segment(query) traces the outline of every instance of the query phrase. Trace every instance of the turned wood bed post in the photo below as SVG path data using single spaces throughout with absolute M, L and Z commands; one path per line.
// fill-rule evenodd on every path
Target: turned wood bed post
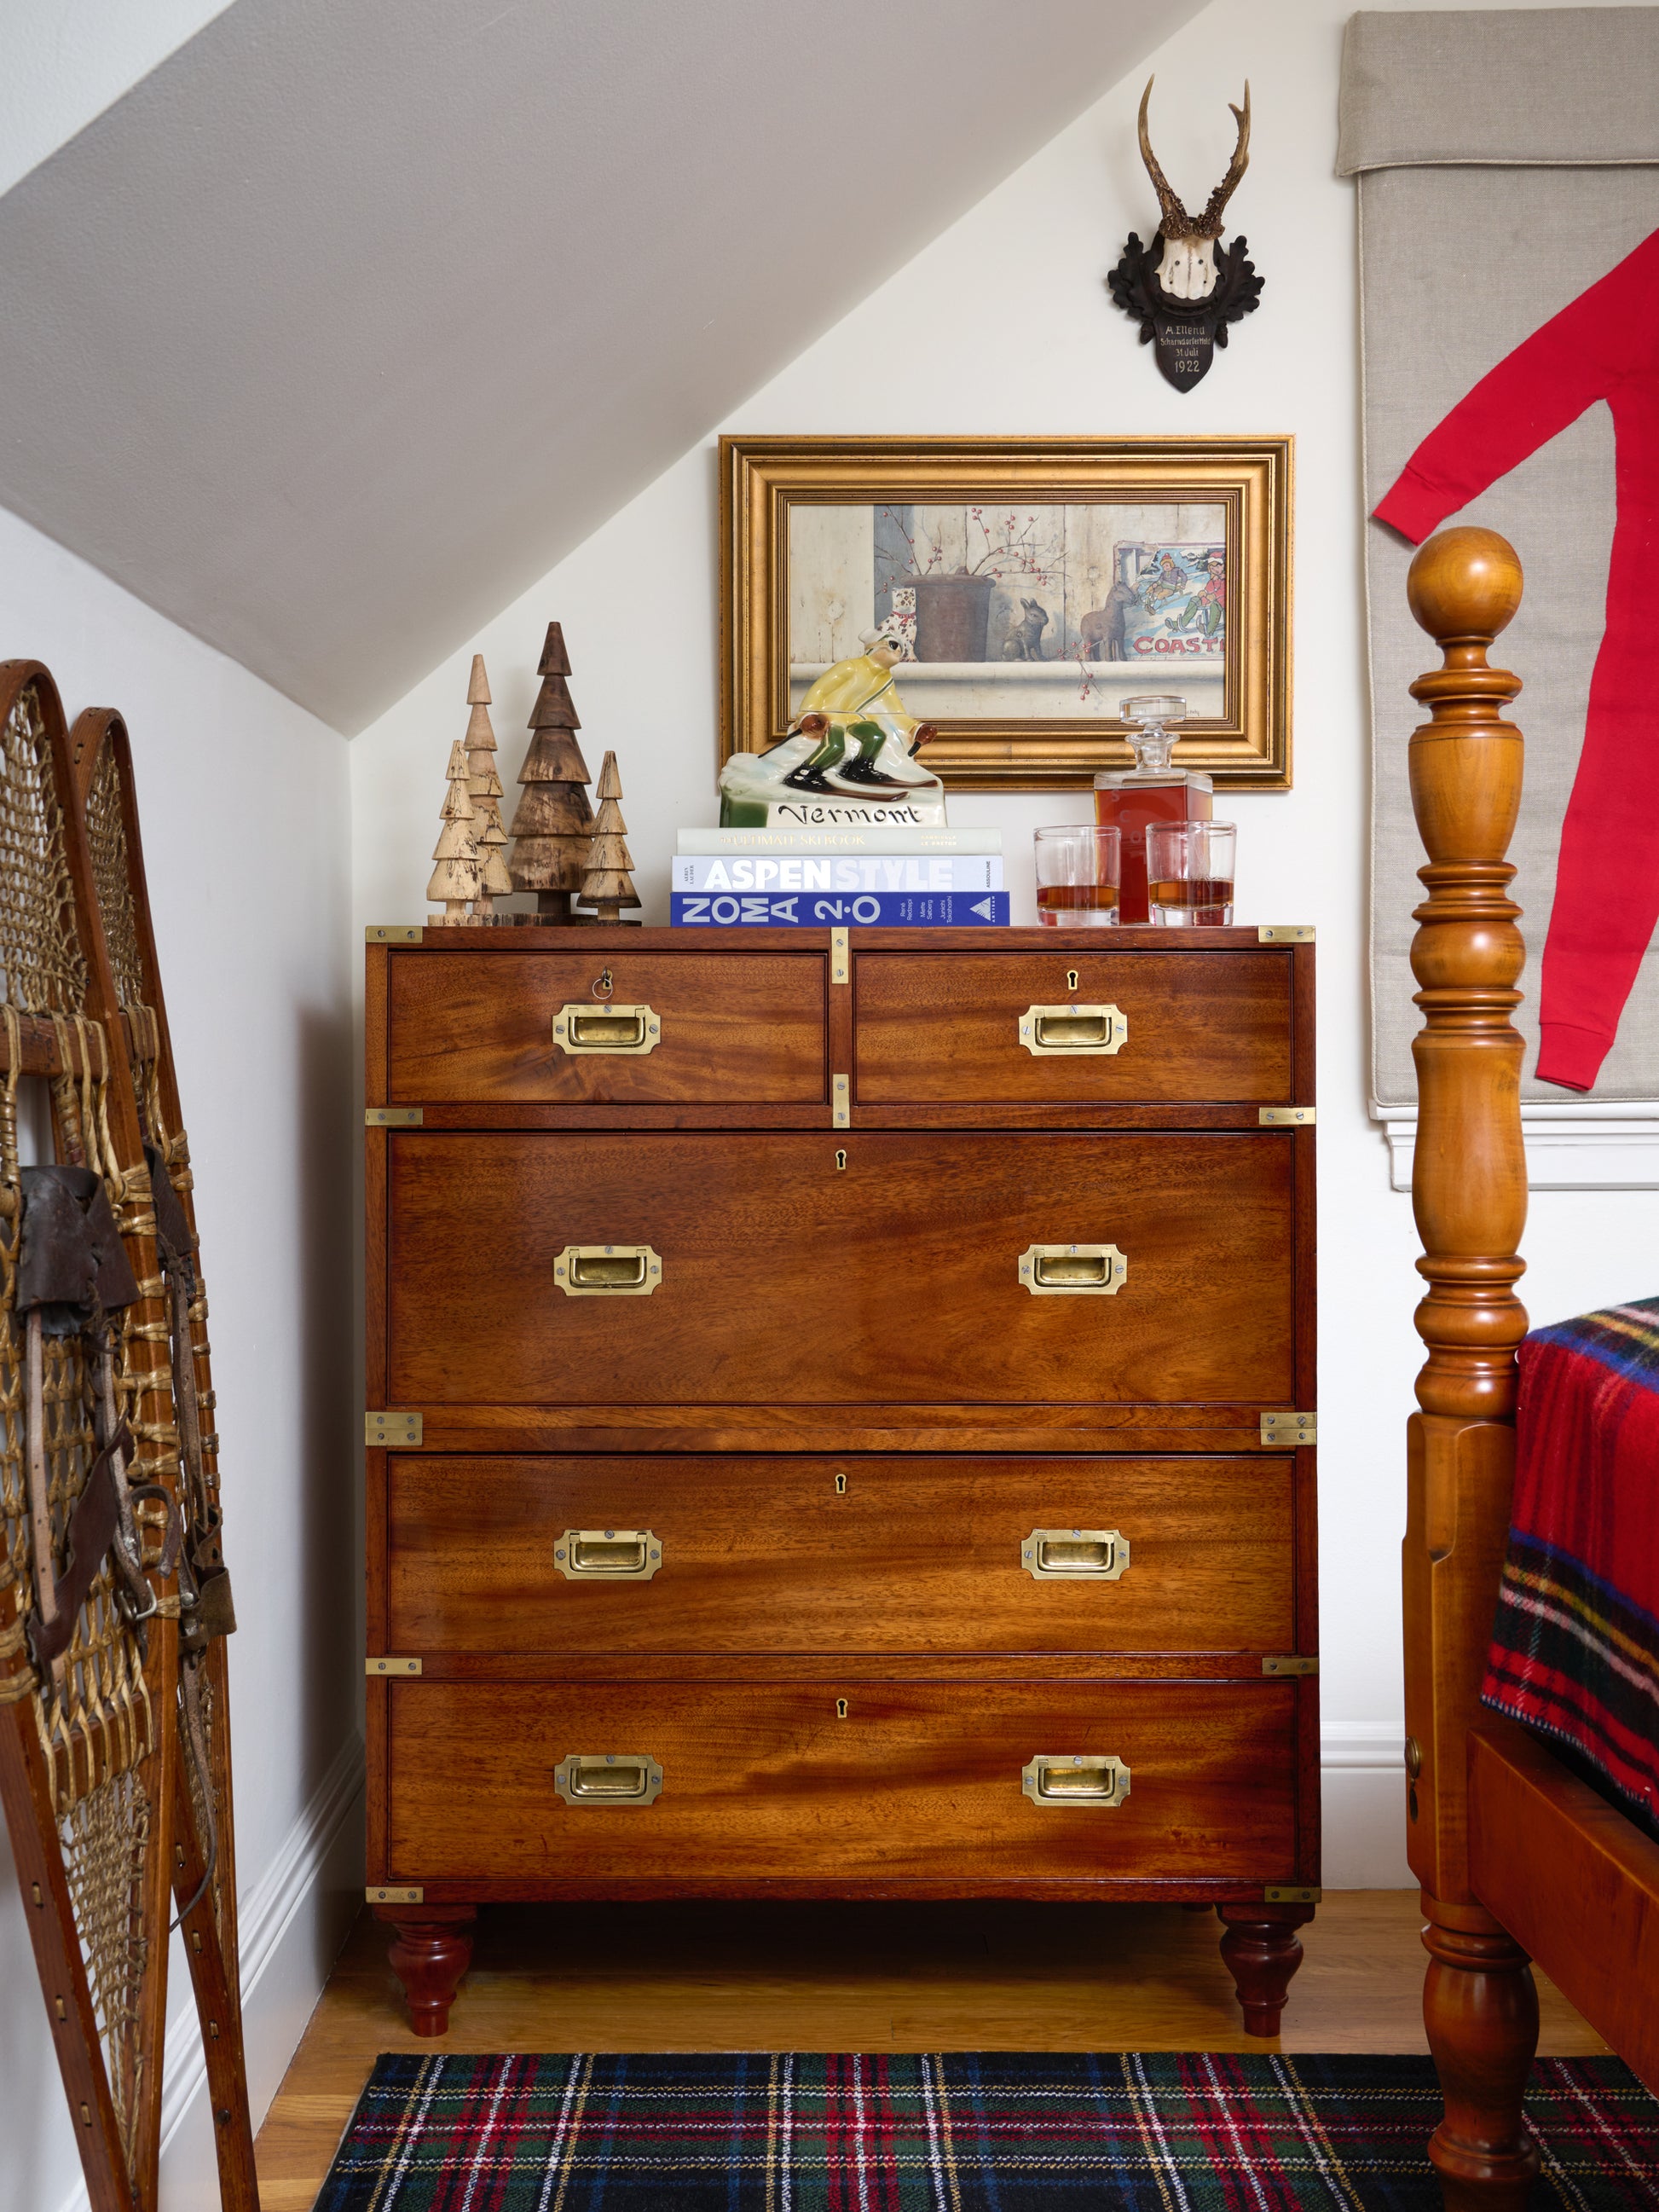
M 1468 1864 L 1466 1731 L 1474 1721 L 1509 1527 L 1513 1478 L 1516 1353 L 1528 1320 L 1515 1291 L 1528 1192 L 1518 1096 L 1523 1042 L 1510 1023 L 1524 957 L 1504 855 L 1517 818 L 1524 742 L 1502 713 L 1522 688 L 1516 676 L 1487 666 L 1486 648 L 1515 614 L 1523 588 L 1520 563 L 1506 541 L 1489 531 L 1457 527 L 1429 539 L 1412 562 L 1407 590 L 1413 617 L 1443 648 L 1443 665 L 1410 687 L 1431 716 L 1410 740 L 1413 812 L 1429 856 L 1412 957 L 1425 1025 L 1413 1042 L 1419 1100 L 1413 1188 L 1427 1290 L 1415 1320 L 1429 1352 L 1416 1384 L 1420 1411 L 1410 1419 L 1404 1581 L 1408 1852 L 1426 1918 L 1425 2023 L 1446 2108 L 1430 2148 L 1448 2206 L 1458 2212 L 1518 2212 L 1539 2162 L 1520 2107 L 1537 2035 L 1537 2002 L 1528 1958 L 1472 1894 Z

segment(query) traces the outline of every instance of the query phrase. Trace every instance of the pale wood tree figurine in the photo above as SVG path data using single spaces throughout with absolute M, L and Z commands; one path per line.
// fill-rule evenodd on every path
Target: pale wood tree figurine
M 468 793 L 474 816 L 473 834 L 480 865 L 480 889 L 473 902 L 474 919 L 485 925 L 494 921 L 495 897 L 510 894 L 514 887 L 502 855 L 508 840 L 498 808 L 502 789 L 493 757 L 498 747 L 488 709 L 491 697 L 483 655 L 474 654 L 468 694 L 471 713 L 465 742 L 468 769 Z
M 468 922 L 467 903 L 479 895 L 481 872 L 477 848 L 473 835 L 473 812 L 468 791 L 467 760 L 459 741 L 453 743 L 447 772 L 448 788 L 441 816 L 444 825 L 433 854 L 435 865 L 426 891 L 428 899 L 443 902 L 444 911 L 438 921 L 453 927 Z
M 538 920 L 545 924 L 567 924 L 588 918 L 574 914 L 572 902 L 588 866 L 589 834 L 593 818 L 585 787 L 590 779 L 574 733 L 580 725 L 565 678 L 571 670 L 559 623 L 550 623 L 538 672 L 544 678 L 529 720 L 533 737 L 518 779 L 523 790 L 510 830 L 514 843 L 509 868 L 513 889 L 537 894 Z
M 619 805 L 622 788 L 614 751 L 605 752 L 597 789 L 601 804 L 593 824 L 590 862 L 581 886 L 582 899 L 595 908 L 593 919 L 600 924 L 619 924 L 623 920 L 620 909 L 641 906 L 629 873 L 634 865 L 625 841 L 626 825 Z

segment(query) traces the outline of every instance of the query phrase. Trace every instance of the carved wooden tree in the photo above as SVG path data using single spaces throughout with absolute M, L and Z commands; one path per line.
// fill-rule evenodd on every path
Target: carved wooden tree
M 477 849 L 472 833 L 473 813 L 467 787 L 468 775 L 466 756 L 459 740 L 453 744 L 447 775 L 448 787 L 441 814 L 443 827 L 433 855 L 435 865 L 426 891 L 428 899 L 443 902 L 444 913 L 439 919 L 443 924 L 459 925 L 467 922 L 466 903 L 478 896 L 481 872 Z
M 559 623 L 550 623 L 538 671 L 544 679 L 529 720 L 534 736 L 518 778 L 523 791 L 510 829 L 514 843 L 509 877 L 514 889 L 537 894 L 539 921 L 551 924 L 576 921 L 571 903 L 588 866 L 588 835 L 593 819 L 585 787 L 590 779 L 574 732 L 580 726 L 565 678 L 571 671 Z
M 483 923 L 494 920 L 494 898 L 510 894 L 514 887 L 502 855 L 508 839 L 498 810 L 502 790 L 494 757 L 498 747 L 488 709 L 491 697 L 483 655 L 474 654 L 468 693 L 471 712 L 465 743 L 468 773 L 468 794 L 474 815 L 473 833 L 480 865 L 480 887 L 473 903 L 474 917 Z
M 629 872 L 634 865 L 625 841 L 625 823 L 619 805 L 622 788 L 614 751 L 605 752 L 597 787 L 601 804 L 593 825 L 589 866 L 581 884 L 582 900 L 594 908 L 594 921 L 603 924 L 618 924 L 623 920 L 620 908 L 641 907 Z
M 1425 2017 L 1446 2108 L 1430 2148 L 1448 2207 L 1519 2212 L 1540 2160 L 1522 2119 L 1522 2097 L 1538 2032 L 1537 2000 L 1527 1956 L 1474 1898 L 1468 1875 L 1466 1747 L 1495 1611 L 1510 1515 L 1517 1352 L 1528 1320 L 1515 1291 L 1528 1190 L 1518 1097 L 1523 1042 L 1511 1024 L 1524 955 L 1505 854 L 1519 811 L 1524 742 L 1502 711 L 1522 688 L 1516 676 L 1488 666 L 1486 651 L 1521 603 L 1521 564 L 1504 539 L 1486 530 L 1458 527 L 1431 538 L 1412 562 L 1407 592 L 1414 617 L 1443 647 L 1443 665 L 1410 687 L 1432 719 L 1411 738 L 1410 778 L 1415 817 L 1429 856 L 1412 958 L 1425 1024 L 1414 1041 L 1419 1105 L 1412 1188 L 1428 1290 L 1415 1318 L 1429 1354 L 1419 1377 L 1408 1443 L 1408 1518 L 1404 1557 L 1408 1853 L 1427 1919 Z

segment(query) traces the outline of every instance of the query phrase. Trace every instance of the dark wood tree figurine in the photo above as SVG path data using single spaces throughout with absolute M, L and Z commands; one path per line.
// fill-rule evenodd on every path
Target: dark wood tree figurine
M 503 856 L 508 836 L 501 819 L 499 804 L 503 791 L 493 757 L 498 747 L 488 709 L 491 696 L 483 655 L 474 654 L 468 694 L 471 713 L 465 744 L 468 770 L 468 794 L 474 815 L 472 828 L 480 867 L 480 888 L 472 903 L 474 919 L 486 925 L 495 920 L 494 899 L 511 893 L 514 887 Z
M 509 872 L 513 889 L 537 894 L 539 922 L 565 925 L 583 918 L 574 914 L 572 902 L 589 864 L 589 836 L 593 818 L 585 787 L 590 779 L 574 733 L 580 725 L 565 679 L 571 670 L 559 623 L 550 624 L 538 672 L 544 679 L 529 720 L 533 737 L 519 775 L 522 793 L 510 829 L 514 844 Z
M 581 897 L 595 908 L 593 918 L 598 923 L 614 925 L 623 922 L 622 907 L 638 908 L 641 903 L 635 890 L 630 872 L 634 865 L 625 841 L 626 826 L 619 803 L 623 793 L 614 751 L 605 752 L 597 789 L 601 804 L 593 825 L 589 866 L 581 884 Z

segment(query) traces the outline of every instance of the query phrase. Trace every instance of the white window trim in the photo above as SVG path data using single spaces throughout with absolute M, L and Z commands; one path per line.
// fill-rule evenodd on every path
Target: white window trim
M 1568 1103 L 1523 1102 L 1521 1119 L 1527 1154 L 1528 1188 L 1535 1189 L 1630 1190 L 1659 1188 L 1659 1102 L 1585 1102 Z M 1401 1191 L 1410 1190 L 1417 1121 L 1415 1110 L 1374 1106 L 1371 1114 L 1381 1123 L 1389 1152 L 1391 1188 Z

